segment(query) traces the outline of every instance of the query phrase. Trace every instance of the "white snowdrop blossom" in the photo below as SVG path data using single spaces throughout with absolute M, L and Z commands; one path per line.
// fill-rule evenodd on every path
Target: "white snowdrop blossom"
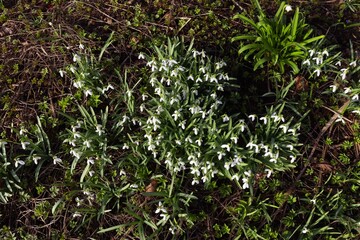
M 90 142 L 91 144 L 91 140 L 85 140 L 83 143 L 83 145 L 87 147 L 88 148 L 92 147 L 91 146 Z
M 248 118 L 252 121 L 254 121 L 256 117 L 256 115 L 252 114 L 253 115 L 249 115 Z
M 138 57 L 138 59 L 145 59 L 145 55 L 142 53 L 140 53 Z
M 267 123 L 267 118 L 265 117 L 261 117 L 260 120 L 262 120 L 264 123 L 265 126 Z
M 267 173 L 267 178 L 269 178 L 271 176 L 272 172 L 272 170 L 270 169 L 265 169 L 265 173 Z
M 324 57 L 326 54 L 327 58 L 329 55 L 329 53 L 326 48 L 325 50 L 322 51 L 324 52 L 321 53 Z
M 36 165 L 37 165 L 39 160 L 41 160 L 41 157 L 39 156 L 33 156 L 32 160 L 33 160 Z
M 167 213 L 167 211 L 164 207 L 161 201 L 159 201 L 158 206 L 155 212 L 157 214 L 162 212 L 163 213 Z
M 229 138 L 236 144 L 238 143 L 238 137 L 232 136 L 234 137 Z
M 346 79 L 346 75 L 349 69 L 348 68 L 345 68 L 341 69 L 342 74 L 341 72 L 340 76 L 342 77 L 342 80 L 345 80 Z
M 59 73 L 61 77 L 64 77 L 65 72 L 63 70 L 59 70 Z
M 81 60 L 80 56 L 76 54 L 74 54 L 73 58 L 73 62 L 76 62 Z
M 315 51 L 316 50 L 311 49 L 310 51 L 309 49 L 310 57 L 312 57 L 314 55 Z
M 309 65 L 310 67 L 310 60 L 308 59 L 302 62 L 304 63 L 301 64 L 305 65 Z
M 350 66 L 355 67 L 357 66 L 357 61 L 355 60 L 349 64 Z
M 309 232 L 309 231 L 305 226 L 302 230 L 302 233 L 305 234 L 305 233 Z
M 355 94 L 352 98 L 352 100 L 356 101 L 359 100 L 359 94 Z
M 289 148 L 290 152 L 291 151 L 294 149 L 293 145 L 288 145 L 285 147 Z
M 22 149 L 24 149 L 25 151 L 26 148 L 30 143 L 31 142 L 21 142 Z
M 285 5 L 285 11 L 288 12 L 289 12 L 293 10 L 291 5 Z
M 318 78 L 320 76 L 321 70 L 322 69 L 318 68 L 314 70 L 314 72 L 317 76 Z
M 230 145 L 228 144 L 225 144 L 221 145 L 221 148 L 226 149 L 226 151 L 230 152 Z
M 129 146 L 125 143 L 124 142 L 122 149 L 125 150 L 129 149 Z
M 61 159 L 56 156 L 54 156 L 53 159 L 53 164 L 61 163 L 63 161 Z
M 81 217 L 82 216 L 79 212 L 75 212 L 72 216 L 74 218 Z
M 340 123 L 345 124 L 345 122 L 342 116 L 338 115 L 336 120 L 334 121 L 337 122 L 342 122 Z
M 15 161 L 15 165 L 16 169 L 19 165 L 23 166 L 21 165 L 26 165 L 24 164 L 26 163 L 18 158 L 16 158 Z
M 339 61 L 334 64 L 337 66 L 341 66 L 341 61 Z
M 346 87 L 345 89 L 344 87 L 344 92 L 345 94 L 350 93 L 351 93 L 351 88 L 350 87 Z
M 249 179 L 247 178 L 242 178 L 242 182 L 243 182 L 242 188 L 245 189 L 249 188 Z
M 290 156 L 290 162 L 293 163 L 295 162 L 296 158 L 295 156 L 291 155 Z
M 223 122 L 227 122 L 231 119 L 226 115 L 227 114 L 223 115 Z
M 94 163 L 94 159 L 91 157 L 87 159 L 87 164 L 89 165 L 93 165 Z
M 310 201 L 314 206 L 316 203 L 316 199 L 311 199 Z
M 337 90 L 337 86 L 335 85 L 330 85 L 331 89 L 332 87 L 332 92 L 335 92 Z

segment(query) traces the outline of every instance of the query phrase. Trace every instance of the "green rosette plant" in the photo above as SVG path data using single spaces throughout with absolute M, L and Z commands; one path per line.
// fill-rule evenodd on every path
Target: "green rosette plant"
M 281 3 L 274 17 L 272 18 L 267 17 L 261 7 L 258 1 L 254 0 L 255 5 L 259 13 L 258 21 L 250 18 L 242 14 L 235 15 L 234 19 L 239 19 L 244 23 L 250 25 L 253 31 L 248 34 L 243 34 L 233 37 L 231 41 L 242 41 L 238 53 L 240 55 L 244 54 L 244 59 L 253 58 L 254 62 L 254 70 L 264 66 L 265 63 L 271 68 L 281 73 L 285 72 L 287 66 L 289 66 L 295 74 L 299 72 L 297 62 L 305 59 L 307 55 L 308 45 L 321 39 L 325 36 L 322 36 L 311 37 L 312 31 L 305 22 L 305 19 L 300 15 L 298 6 L 291 20 L 289 21 L 285 13 L 292 11 L 292 7 L 284 2 Z

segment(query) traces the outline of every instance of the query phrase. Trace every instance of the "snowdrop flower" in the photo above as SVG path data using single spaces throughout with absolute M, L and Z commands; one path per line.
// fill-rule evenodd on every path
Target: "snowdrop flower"
M 218 160 L 220 160 L 225 156 L 227 155 L 223 152 L 221 151 L 219 151 L 218 153 L 217 151 L 218 156 Z
M 200 139 L 198 139 L 194 142 L 198 144 L 198 146 L 201 146 L 202 142 L 202 140 Z
M 225 114 L 224 116 L 223 114 L 223 122 L 228 122 L 229 121 L 229 117 Z
M 23 166 L 21 165 L 26 165 L 24 164 L 26 163 L 18 158 L 17 157 L 15 161 L 15 165 L 16 169 L 19 165 Z
M 30 142 L 21 142 L 22 149 L 24 149 L 25 150 L 27 146 L 28 144 L 29 146 Z
M 158 206 L 155 212 L 157 214 L 161 212 L 163 213 L 167 213 L 167 211 L 163 206 L 161 200 L 158 204 Z
M 302 230 L 302 234 L 303 232 L 304 234 L 308 232 L 309 231 L 305 226 Z
M 142 53 L 140 53 L 138 57 L 138 59 L 145 59 L 145 55 Z
M 79 212 L 75 212 L 72 216 L 74 218 L 81 217 L 82 216 Z
M 231 139 L 236 145 L 238 141 L 238 137 L 231 137 L 230 139 Z
M 224 144 L 220 146 L 222 147 L 220 148 L 226 149 L 229 153 L 230 149 L 230 145 L 228 144 Z
M 339 61 L 334 64 L 337 66 L 341 66 L 341 61 Z
M 187 80 L 191 80 L 194 81 L 194 77 L 191 75 L 187 77 Z
M 296 159 L 296 157 L 292 155 L 290 155 L 290 162 L 293 163 L 294 163 L 294 162 Z
M 262 120 L 264 123 L 265 126 L 267 123 L 267 118 L 265 117 L 261 117 L 260 120 Z
M 73 62 L 76 62 L 81 60 L 80 56 L 76 54 L 74 54 L 73 58 Z
M 234 180 L 239 181 L 239 179 L 240 179 L 238 174 L 234 174 L 231 178 L 231 180 Z
M 52 22 L 48 22 L 48 25 L 52 27 L 53 25 L 53 23 Z
M 357 66 L 357 61 L 355 60 L 348 65 L 355 67 Z
M 341 69 L 342 74 L 341 72 L 340 76 L 342 77 L 342 80 L 345 80 L 346 76 L 347 73 L 349 69 L 348 68 L 345 68 Z
M 129 146 L 125 143 L 124 142 L 122 149 L 124 150 L 129 149 Z
M 63 161 L 61 159 L 56 156 L 53 157 L 53 163 L 55 164 L 60 163 Z
M 191 182 L 192 185 L 199 184 L 199 181 L 197 179 L 193 179 L 192 184 Z
M 359 96 L 360 95 L 356 94 L 352 97 L 352 100 L 356 101 L 359 100 Z
M 335 92 L 337 90 L 337 86 L 335 85 L 330 85 L 331 89 L 332 87 L 332 92 Z
M 305 65 L 309 65 L 310 67 L 310 60 L 308 59 L 306 60 L 301 64 Z
M 252 120 L 250 121 L 254 121 L 256 116 L 257 115 L 251 114 L 253 115 L 249 115 L 248 118 Z
M 311 49 L 310 51 L 309 49 L 310 57 L 312 57 L 314 55 L 315 51 L 316 50 Z
M 292 151 L 294 147 L 292 145 L 288 145 L 285 147 L 289 148 L 290 151 Z
M 84 45 L 80 43 L 79 45 L 79 49 L 83 50 L 84 49 Z
M 283 129 L 283 132 L 286 133 L 288 129 L 288 126 L 284 125 L 280 125 L 279 128 Z
M 321 72 L 321 69 L 318 68 L 314 70 L 314 74 L 315 72 L 318 78 L 319 77 Z
M 90 148 L 91 147 L 90 142 L 91 144 L 91 140 L 85 140 L 83 143 L 83 145 L 87 147 L 88 148 Z
M 323 63 L 323 59 L 321 55 L 312 59 L 316 61 L 316 65 L 319 65 Z
M 193 130 L 195 135 L 198 135 L 199 130 L 196 126 Z
M 285 7 L 285 11 L 288 12 L 292 11 L 292 6 L 290 5 L 286 5 Z
M 174 235 L 177 229 L 176 227 L 172 227 L 174 228 L 170 227 L 169 230 L 170 231 L 172 235 Z
M 59 70 L 59 73 L 61 77 L 64 77 L 64 73 L 66 73 L 62 70 Z
M 272 163 L 276 163 L 275 164 L 277 163 L 277 159 L 273 158 L 272 157 L 269 161 Z
M 249 179 L 247 178 L 242 178 L 243 184 L 242 188 L 245 189 L 249 188 Z
M 314 199 L 310 200 L 311 203 L 315 205 L 316 203 L 316 199 Z
M 32 160 L 33 160 L 36 165 L 37 165 L 39 160 L 41 160 L 41 157 L 37 156 L 33 156 Z
M 91 96 L 93 94 L 91 89 L 88 89 L 84 91 L 85 96 L 88 97 L 86 96 Z
M 353 111 L 352 112 L 352 113 L 356 113 L 356 114 L 360 115 L 360 110 L 355 110 Z
M 96 128 L 95 132 L 98 133 L 98 134 L 100 137 L 103 132 L 104 134 L 104 130 L 102 130 L 102 125 L 98 124 L 96 127 Z
M 351 93 L 351 88 L 350 87 L 346 87 L 345 89 L 344 87 L 344 92 L 345 94 L 350 93 Z
M 269 169 L 265 169 L 265 173 L 267 173 L 267 178 L 269 178 L 271 176 L 272 172 L 273 171 Z
M 93 165 L 94 164 L 94 160 L 91 156 L 88 160 L 87 158 L 87 164 L 89 165 Z
M 321 53 L 323 57 L 325 54 L 328 58 L 329 55 L 329 52 L 325 49 L 325 50 Z

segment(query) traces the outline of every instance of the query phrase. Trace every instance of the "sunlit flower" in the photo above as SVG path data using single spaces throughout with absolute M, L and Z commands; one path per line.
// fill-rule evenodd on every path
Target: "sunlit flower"
M 350 66 L 355 67 L 357 66 L 357 61 L 355 60 L 349 64 Z
M 293 10 L 291 5 L 286 5 L 285 7 L 285 11 L 288 12 L 292 11 Z
M 220 146 L 222 147 L 220 148 L 226 149 L 229 153 L 230 149 L 230 145 L 228 144 L 224 144 Z
M 344 87 L 344 93 L 346 94 L 351 92 L 351 88 L 350 87 L 346 87 L 345 89 Z
M 231 137 L 230 139 L 231 139 L 236 145 L 238 141 L 238 137 Z
M 310 56 L 311 57 L 314 55 L 315 51 L 316 50 L 311 49 L 309 50 Z
M 302 64 L 305 65 L 309 65 L 310 67 L 310 61 L 311 60 L 307 59 L 305 61 L 304 60 Z

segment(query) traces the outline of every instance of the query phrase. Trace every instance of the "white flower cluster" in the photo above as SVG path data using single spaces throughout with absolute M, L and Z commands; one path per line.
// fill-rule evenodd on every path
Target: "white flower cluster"
M 298 128 L 285 121 L 284 117 L 274 111 L 258 119 L 256 115 L 248 116 L 251 123 L 256 120 L 256 131 L 252 131 L 244 119 L 235 119 L 225 114 L 221 115 L 222 105 L 220 94 L 230 79 L 221 69 L 227 64 L 222 61 L 212 63 L 204 51 L 188 50 L 187 55 L 175 58 L 165 50 L 156 57 L 150 57 L 140 54 L 139 58 L 149 60 L 146 64 L 150 71 L 149 82 L 154 91 L 143 93 L 140 111 L 149 113 L 140 125 L 144 132 L 144 142 L 142 147 L 157 163 L 164 164 L 173 175 L 185 170 L 192 175 L 192 184 L 208 183 L 218 174 L 225 175 L 231 179 L 237 181 L 241 179 L 243 188 L 249 188 L 252 178 L 260 171 L 265 171 L 266 176 L 270 177 L 274 169 L 283 169 L 287 167 L 292 167 L 298 153 L 295 148 L 297 141 L 297 132 Z M 251 169 L 248 164 L 254 160 L 263 162 L 266 167 Z M 252 133 L 270 134 L 274 136 L 260 136 Z

